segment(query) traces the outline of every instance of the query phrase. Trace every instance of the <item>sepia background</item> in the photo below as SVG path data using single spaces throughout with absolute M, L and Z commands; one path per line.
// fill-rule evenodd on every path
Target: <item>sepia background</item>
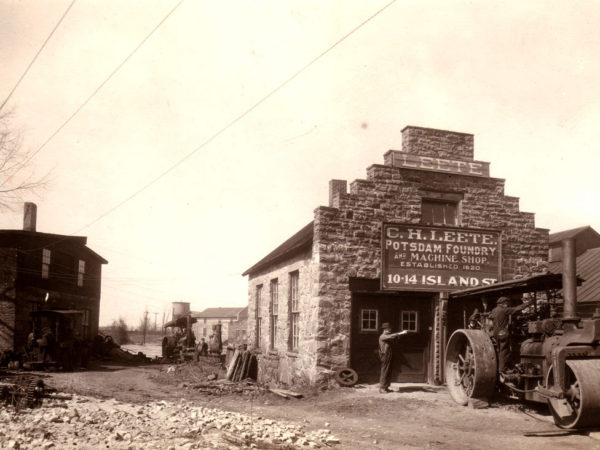
M 402 148 L 400 131 L 406 124 L 475 134 L 475 160 L 491 162 L 491 176 L 507 179 L 506 194 L 521 197 L 520 210 L 536 213 L 536 225 L 554 232 L 588 224 L 600 232 L 600 213 L 596 207 L 599 188 L 600 48 L 600 3 L 588 1 L 501 1 L 284 1 L 0 0 L 0 102 L 10 96 L 3 110 L 11 112 L 11 126 L 21 134 L 23 148 L 35 154 L 29 166 L 35 176 L 49 175 L 47 188 L 25 199 L 38 204 L 38 231 L 88 236 L 88 246 L 110 261 L 103 271 L 100 325 L 120 317 L 137 326 L 145 310 L 160 321 L 172 301 L 190 301 L 193 311 L 215 306 L 244 306 L 247 301 L 247 280 L 240 274 L 313 219 L 313 208 L 328 203 L 328 180 L 365 178 L 368 165 L 382 163 L 385 151 Z M 0 210 L 0 228 L 22 228 L 22 205 Z M 21 82 L 21 76 L 62 16 L 61 22 Z

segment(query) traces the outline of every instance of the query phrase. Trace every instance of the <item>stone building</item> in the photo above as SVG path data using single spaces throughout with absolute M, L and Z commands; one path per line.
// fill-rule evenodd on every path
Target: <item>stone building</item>
M 249 308 L 245 307 L 237 314 L 236 319 L 229 324 L 228 329 L 227 340 L 228 344 L 234 345 L 247 344 L 248 313 L 248 309 Z
M 81 330 L 74 330 L 84 338 L 92 339 L 98 332 L 102 264 L 107 264 L 106 260 L 86 246 L 87 238 L 83 237 L 43 233 L 36 231 L 37 206 L 32 203 L 25 203 L 24 223 L 23 230 L 0 230 L 0 351 L 11 350 L 21 354 L 32 325 L 31 311 L 56 310 L 81 311 Z
M 394 382 L 425 381 L 436 383 L 443 382 L 442 363 L 445 340 L 451 331 L 447 322 L 449 292 L 546 271 L 548 255 L 548 230 L 535 227 L 533 213 L 519 211 L 519 198 L 504 195 L 504 179 L 489 177 L 489 163 L 474 160 L 474 137 L 470 134 L 408 126 L 402 130 L 402 151 L 390 150 L 384 154 L 384 164 L 375 164 L 367 168 L 367 178 L 353 181 L 348 192 L 346 180 L 330 180 L 329 205 L 315 208 L 313 221 L 246 271 L 248 277 L 248 340 L 259 352 L 259 377 L 264 381 L 272 380 L 290 384 L 323 382 L 335 368 L 350 367 L 357 371 L 361 381 L 375 381 L 379 373 L 377 342 L 382 322 L 389 322 L 395 330 L 409 330 L 395 349 Z
M 206 341 L 212 335 L 213 325 L 221 324 L 221 339 L 224 344 L 229 343 L 230 331 L 230 327 L 236 323 L 240 320 L 240 314 L 247 314 L 246 307 L 217 307 L 213 308 L 208 308 L 200 312 L 193 312 L 192 317 L 196 318 L 197 322 L 191 327 L 198 341 L 204 337 Z

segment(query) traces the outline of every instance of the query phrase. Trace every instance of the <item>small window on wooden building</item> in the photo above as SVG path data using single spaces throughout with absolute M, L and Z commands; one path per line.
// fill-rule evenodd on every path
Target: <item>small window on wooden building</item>
M 84 339 L 89 339 L 90 321 L 90 311 L 86 309 L 83 310 L 82 326 L 82 330 Z
M 399 327 L 401 331 L 405 330 L 411 332 L 419 332 L 418 321 L 418 311 L 401 311 L 401 322 Z
M 85 261 L 79 259 L 78 264 L 78 271 L 77 282 L 77 286 L 81 287 L 84 285 L 85 265 Z
M 374 309 L 361 309 L 361 332 L 378 332 L 378 310 Z
M 48 279 L 49 277 L 49 272 L 51 260 L 51 251 L 48 249 L 43 249 L 42 258 L 41 278 Z

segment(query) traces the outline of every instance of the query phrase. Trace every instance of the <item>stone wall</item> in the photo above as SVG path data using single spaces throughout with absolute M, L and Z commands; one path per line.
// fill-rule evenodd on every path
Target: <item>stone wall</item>
M 442 130 L 411 126 L 407 126 L 402 131 L 402 151 L 413 154 L 437 158 L 444 158 L 462 161 L 472 161 L 474 153 L 474 136 L 471 134 Z
M 313 293 L 313 260 L 311 251 L 306 251 L 278 264 L 271 266 L 268 271 L 263 271 L 250 275 L 248 295 L 248 345 L 255 348 L 256 338 L 256 292 L 258 284 L 263 286 L 260 313 L 262 320 L 261 345 L 256 349 L 259 369 L 258 377 L 260 381 L 288 384 L 306 384 L 316 382 L 316 344 L 315 340 L 317 317 L 317 306 Z M 289 285 L 290 273 L 295 271 L 299 272 L 299 308 L 300 312 L 299 323 L 299 347 L 302 351 L 293 351 L 290 347 L 290 324 Z M 270 282 L 274 279 L 278 280 L 279 303 L 277 319 L 276 337 L 273 347 L 270 341 Z
M 234 319 L 230 318 L 198 318 L 196 323 L 192 324 L 192 330 L 198 343 L 203 337 L 208 344 L 209 338 L 213 333 L 213 327 L 216 325 L 221 324 L 221 338 L 222 342 L 228 341 L 230 332 L 230 325 L 233 323 Z
M 349 277 L 379 278 L 381 267 L 381 225 L 383 221 L 390 222 L 417 223 L 421 221 L 421 199 L 440 192 L 460 195 L 460 227 L 501 230 L 502 248 L 502 280 L 543 272 L 547 267 L 548 243 L 548 230 L 534 227 L 534 214 L 519 211 L 518 198 L 504 195 L 504 179 L 477 177 L 408 169 L 383 165 L 373 165 L 367 169 L 367 179 L 350 183 L 350 193 L 337 192 L 330 203 L 336 207 L 319 207 L 315 212 L 315 253 L 319 266 L 316 290 L 319 302 L 317 366 L 347 365 L 349 357 L 351 295 L 348 284 Z M 408 133 L 408 143 L 402 145 L 404 151 L 416 151 L 451 159 L 472 160 L 472 135 L 434 130 L 427 135 L 427 130 L 410 127 L 403 132 L 403 139 Z
M 520 211 L 518 198 L 504 195 L 504 179 L 392 166 L 390 157 L 383 166 L 376 164 L 367 168 L 367 178 L 352 181 L 348 194 L 346 180 L 331 180 L 329 205 L 318 207 L 314 212 L 314 232 L 312 252 L 296 256 L 265 271 L 252 274 L 249 279 L 248 342 L 253 345 L 256 339 L 256 286 L 263 284 L 261 347 L 259 351 L 259 379 L 294 384 L 305 382 L 317 383 L 330 375 L 330 369 L 350 366 L 351 295 L 349 277 L 379 279 L 381 274 L 381 222 L 420 223 L 422 198 L 438 199 L 448 196 L 459 201 L 459 227 L 500 230 L 502 243 L 501 264 L 501 278 L 505 280 L 541 272 L 547 268 L 548 230 L 535 228 L 534 214 Z M 418 127 L 408 127 L 403 130 L 403 151 L 411 154 L 466 162 L 473 161 L 473 135 Z M 289 273 L 299 269 L 301 298 L 300 353 L 289 352 L 289 311 L 287 306 Z M 436 382 L 440 381 L 442 371 L 438 360 L 443 350 L 440 346 L 445 332 L 446 299 L 443 294 L 434 307 L 432 350 L 436 359 L 431 375 Z M 269 282 L 276 277 L 279 281 L 279 310 L 276 342 L 273 349 L 269 344 L 270 333 L 269 312 Z

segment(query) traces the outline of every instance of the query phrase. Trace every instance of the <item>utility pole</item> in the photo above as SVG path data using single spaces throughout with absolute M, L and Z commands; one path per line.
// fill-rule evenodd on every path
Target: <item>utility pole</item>
M 143 326 L 143 340 L 142 345 L 145 345 L 146 339 L 147 328 L 148 322 L 148 313 L 147 309 L 144 313 Z
M 155 315 L 154 330 L 156 333 L 157 329 L 157 317 L 158 313 L 156 312 L 152 313 Z

